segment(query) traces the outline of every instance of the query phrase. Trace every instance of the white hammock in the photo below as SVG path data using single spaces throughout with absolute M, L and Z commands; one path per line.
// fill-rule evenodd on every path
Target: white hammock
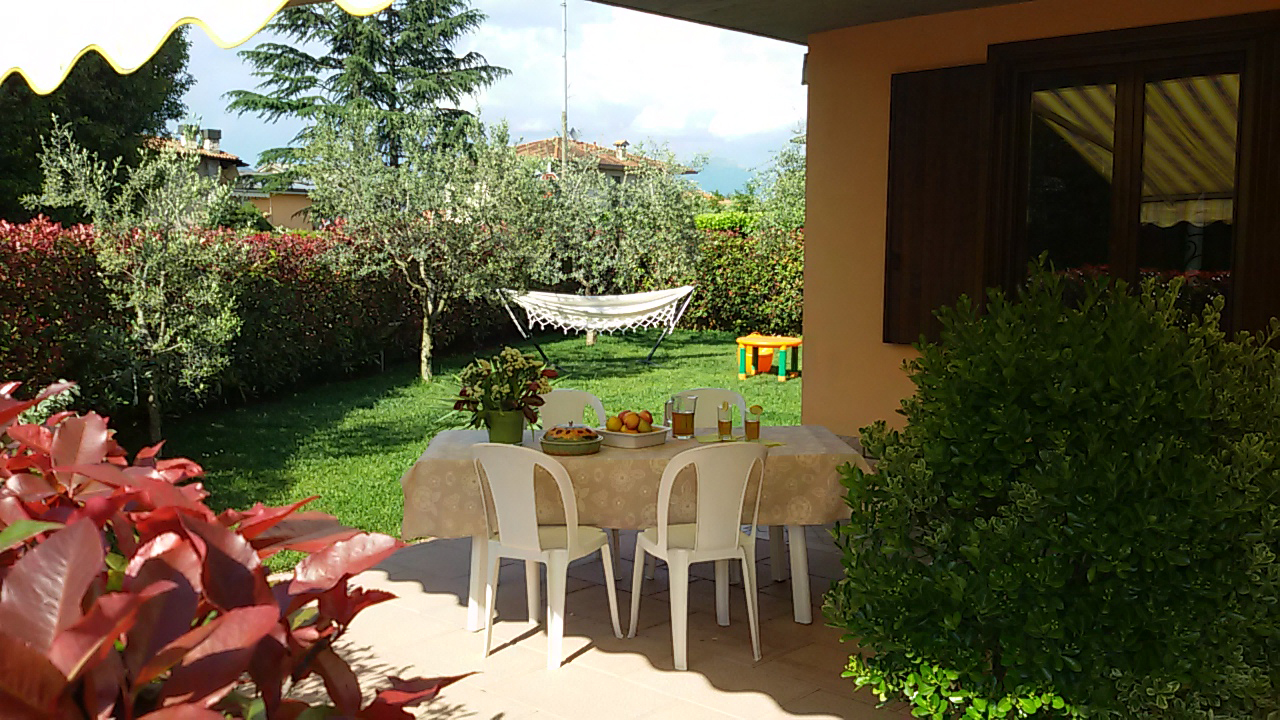
M 499 290 L 503 303 L 522 336 L 529 338 L 528 329 L 554 327 L 567 332 L 595 331 L 600 332 L 627 331 L 661 326 L 663 330 L 649 355 L 650 360 L 659 343 L 672 332 L 690 302 L 695 285 L 688 285 L 672 289 L 621 295 L 605 295 L 589 296 L 540 292 L 520 292 L 508 289 Z M 514 303 L 526 311 L 526 325 L 522 326 L 509 304 Z

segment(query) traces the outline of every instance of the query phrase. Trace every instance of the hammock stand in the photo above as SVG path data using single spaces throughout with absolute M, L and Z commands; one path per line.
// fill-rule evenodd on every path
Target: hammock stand
M 659 326 L 663 329 L 644 363 L 651 363 L 653 356 L 663 339 L 671 334 L 690 302 L 695 286 L 689 285 L 671 289 L 632 294 L 589 296 L 543 292 L 522 292 L 501 288 L 498 293 L 506 310 L 523 338 L 532 341 L 531 333 L 536 328 L 557 327 L 566 332 L 573 331 L 580 332 L 593 330 L 599 332 L 627 331 Z M 512 307 L 512 302 L 526 311 L 526 322 L 522 325 Z M 532 343 L 549 366 L 551 362 L 538 343 Z

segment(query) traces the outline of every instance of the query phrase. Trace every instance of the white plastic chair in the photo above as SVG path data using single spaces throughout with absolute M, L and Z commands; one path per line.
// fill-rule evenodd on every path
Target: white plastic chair
M 612 556 L 605 533 L 596 527 L 579 527 L 575 495 L 567 472 L 558 461 L 540 452 L 519 446 L 486 443 L 473 446 L 473 455 L 478 478 L 489 490 L 497 525 L 496 532 L 489 526 L 489 560 L 485 596 L 485 634 L 484 657 L 491 651 L 493 617 L 500 559 L 506 557 L 526 560 L 526 572 L 537 562 L 547 565 L 548 669 L 555 669 L 561 666 L 567 569 L 570 562 L 600 550 L 615 635 L 621 639 Z M 534 477 L 538 466 L 547 471 L 556 482 L 564 508 L 565 524 L 561 526 L 538 526 L 535 506 Z M 489 517 L 488 497 L 486 497 L 486 524 Z M 530 607 L 531 618 L 536 618 L 536 607 Z
M 697 400 L 694 417 L 695 428 L 706 428 L 713 429 L 717 427 L 717 410 L 723 402 L 728 402 L 730 406 L 738 408 L 738 413 L 736 423 L 740 425 L 744 423 L 747 412 L 747 406 L 744 396 L 736 391 L 720 388 L 699 388 L 679 392 L 674 394 L 681 397 L 696 396 Z
M 567 389 L 556 389 L 551 392 L 539 396 L 544 400 L 544 404 L 538 411 L 544 429 L 570 423 L 585 424 L 585 410 L 589 407 L 595 411 L 598 425 L 603 425 L 607 417 L 601 400 L 596 396 L 586 391 Z
M 689 565 L 694 562 L 715 561 L 717 618 L 720 625 L 728 625 L 728 560 L 741 560 L 754 659 L 760 661 L 758 605 L 755 565 L 756 521 L 758 514 L 767 448 L 757 444 L 735 443 L 691 449 L 675 456 L 664 470 L 658 493 L 658 526 L 641 532 L 637 537 L 633 578 L 629 638 L 636 635 L 643 579 L 643 563 L 646 553 L 662 559 L 669 565 L 671 618 L 675 669 L 687 670 L 687 632 Z M 681 470 L 693 465 L 696 473 L 696 522 L 689 524 L 669 525 L 669 505 L 674 483 Z M 742 515 L 753 473 L 758 479 L 751 518 L 751 534 L 742 532 Z

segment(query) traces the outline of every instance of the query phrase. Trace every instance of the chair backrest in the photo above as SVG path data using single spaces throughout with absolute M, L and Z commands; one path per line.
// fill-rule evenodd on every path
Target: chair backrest
M 735 407 L 739 410 L 734 422 L 737 426 L 743 424 L 747 409 L 745 398 L 739 393 L 735 391 L 721 388 L 699 388 L 674 393 L 678 396 L 697 396 L 697 401 L 694 418 L 695 428 L 715 428 L 717 424 L 717 410 L 723 402 L 728 402 L 731 408 Z
M 730 551 L 737 547 L 747 492 L 753 475 L 758 478 L 750 523 L 754 529 L 758 515 L 767 449 L 764 445 L 752 443 L 728 443 L 691 449 L 677 454 L 668 464 L 660 481 L 658 503 L 658 545 L 667 548 L 670 500 L 674 483 L 681 470 L 692 465 L 696 473 L 696 530 L 695 551 Z
M 544 404 L 539 410 L 539 416 L 544 428 L 548 428 L 569 423 L 585 424 L 585 410 L 589 407 L 595 411 L 597 417 L 596 423 L 602 426 L 607 418 L 601 399 L 588 392 L 570 389 L 556 389 L 540 396 L 544 400 Z
M 541 467 L 549 473 L 557 485 L 563 506 L 568 541 L 572 546 L 577 536 L 578 519 L 575 495 L 567 472 L 559 462 L 544 453 L 517 445 L 484 443 L 473 446 L 472 454 L 485 503 L 486 526 L 489 522 L 488 499 L 492 499 L 498 539 L 503 545 L 526 550 L 543 551 L 539 538 L 534 486 L 536 468 Z M 493 535 L 495 528 L 488 526 L 489 535 Z

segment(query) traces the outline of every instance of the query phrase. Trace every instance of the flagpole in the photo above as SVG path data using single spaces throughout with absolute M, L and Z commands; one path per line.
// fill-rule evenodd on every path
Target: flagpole
M 567 35 L 568 31 L 567 22 L 567 0 L 561 0 L 562 11 L 563 71 L 563 105 L 561 121 L 562 138 L 561 143 L 561 156 L 562 174 L 567 168 L 567 145 L 569 141 L 567 120 L 568 98 L 568 80 Z

